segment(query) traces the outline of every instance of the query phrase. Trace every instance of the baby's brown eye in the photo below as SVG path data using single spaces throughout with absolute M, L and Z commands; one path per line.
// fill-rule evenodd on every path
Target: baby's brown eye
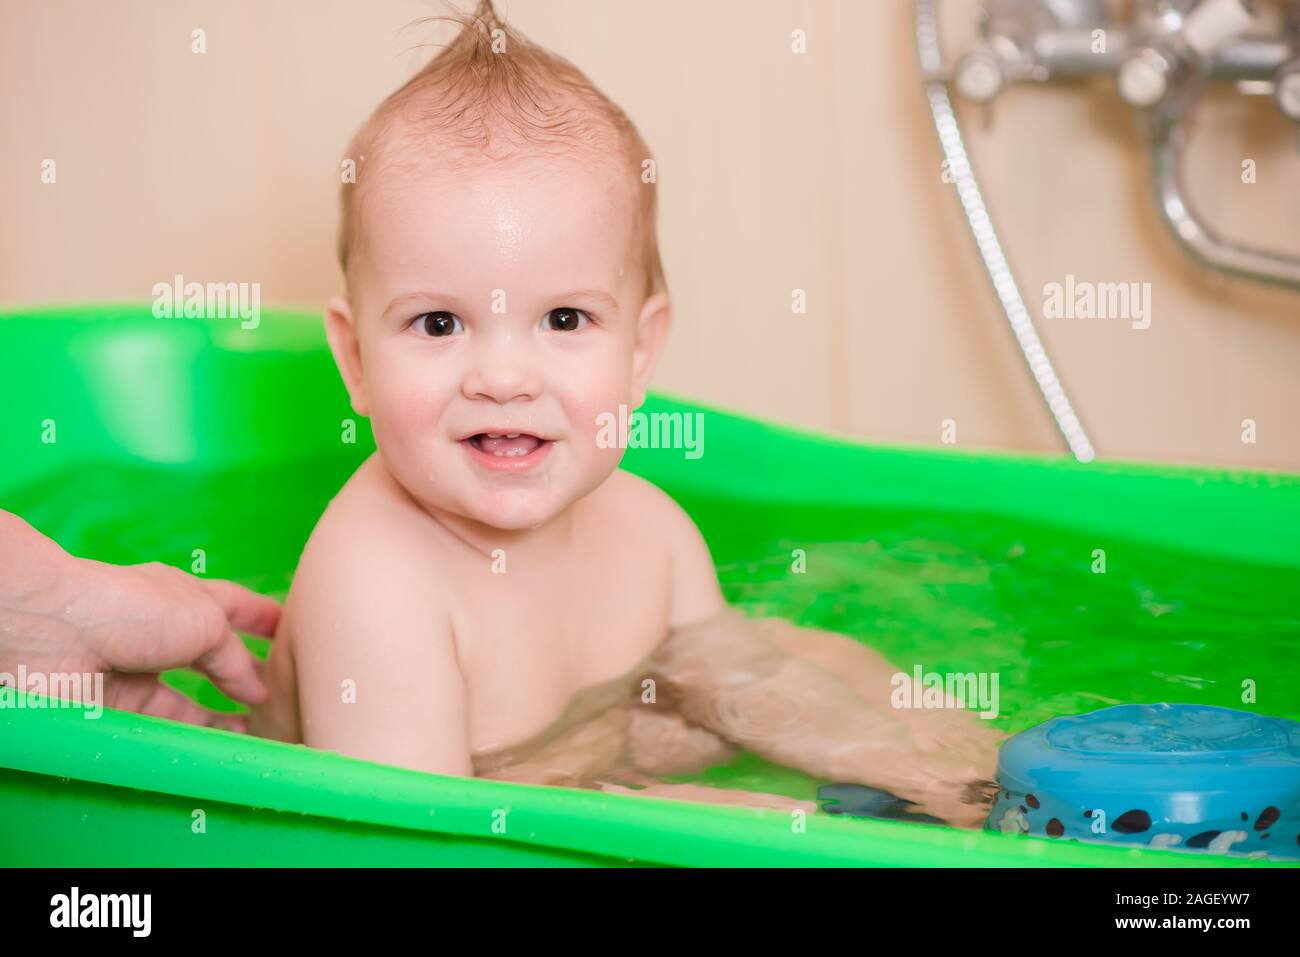
M 414 324 L 418 326 L 428 335 L 432 337 L 442 337 L 454 334 L 461 325 L 459 318 L 449 312 L 439 311 L 424 314 L 418 317 Z
M 574 331 L 584 323 L 591 321 L 583 311 L 565 307 L 549 311 L 544 318 L 544 326 L 548 329 L 555 331 Z

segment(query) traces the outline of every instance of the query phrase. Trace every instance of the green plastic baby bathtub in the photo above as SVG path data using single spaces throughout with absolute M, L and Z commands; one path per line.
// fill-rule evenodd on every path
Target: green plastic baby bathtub
M 1300 719 L 1300 626 L 1294 606 L 1300 563 L 1300 478 L 1273 475 L 870 446 L 802 433 L 657 396 L 644 411 L 703 415 L 703 455 L 667 448 L 632 448 L 624 466 L 664 487 L 690 511 L 709 541 L 728 600 L 756 614 L 775 614 L 868 640 L 907 671 L 994 672 L 1001 681 L 996 727 L 1013 733 L 1050 718 L 1122 702 L 1173 701 L 1218 704 Z M 1273 866 L 1272 862 L 1078 843 L 815 813 L 801 823 L 787 813 L 414 773 L 294 746 L 111 711 L 94 720 L 78 709 L 0 708 L 0 862 L 15 865 L 890 865 Z M 236 320 L 159 319 L 138 305 L 30 310 L 0 316 L 0 507 L 15 512 L 77 554 L 120 563 L 160 560 L 190 570 L 201 555 L 205 572 L 283 598 L 300 550 L 326 502 L 373 446 L 365 421 L 354 420 L 315 316 L 275 311 L 247 330 Z M 815 798 L 820 782 L 744 753 L 726 765 L 674 780 Z M 233 707 L 214 688 L 187 671 L 164 678 L 212 708 Z

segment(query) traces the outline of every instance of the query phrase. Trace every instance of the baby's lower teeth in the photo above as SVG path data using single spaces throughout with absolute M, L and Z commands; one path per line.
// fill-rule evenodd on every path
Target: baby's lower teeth
M 498 457 L 502 457 L 519 456 L 527 454 L 525 450 L 517 448 L 505 451 L 494 451 L 493 454 Z

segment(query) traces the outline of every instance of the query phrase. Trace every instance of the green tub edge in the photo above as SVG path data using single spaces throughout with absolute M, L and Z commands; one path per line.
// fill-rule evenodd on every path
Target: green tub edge
M 40 831 L 17 826 L 33 812 L 17 806 L 33 792 L 76 782 L 96 785 L 97 815 L 137 794 L 184 800 L 167 803 L 155 826 L 171 832 L 172 840 L 143 848 L 121 847 L 117 858 L 181 867 L 214 855 L 198 844 L 231 841 L 220 856 L 227 863 L 266 864 L 264 848 L 221 833 L 210 820 L 202 833 L 193 831 L 194 811 L 232 804 L 248 815 L 283 812 L 278 827 L 312 827 L 315 821 L 343 822 L 381 831 L 456 839 L 453 852 L 431 844 L 419 857 L 427 864 L 500 864 L 502 845 L 529 864 L 552 853 L 563 862 L 689 866 L 1053 866 L 1120 867 L 1288 866 L 1281 862 L 1061 842 L 895 822 L 837 819 L 829 815 L 713 806 L 561 788 L 423 774 L 306 748 L 107 709 L 96 719 L 80 708 L 23 707 L 0 710 L 3 767 L 32 779 L 0 778 L 0 858 L 26 840 L 32 850 L 7 863 L 45 864 Z M 323 848 L 298 864 L 343 865 L 357 862 L 342 848 Z M 87 839 L 101 843 L 115 835 L 95 834 Z M 159 854 L 158 844 L 174 848 L 170 857 Z M 145 836 L 121 834 L 125 842 Z

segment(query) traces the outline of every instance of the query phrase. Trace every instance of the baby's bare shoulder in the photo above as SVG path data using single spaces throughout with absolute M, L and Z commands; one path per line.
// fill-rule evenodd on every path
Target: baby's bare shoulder
M 394 583 L 405 580 L 413 569 L 423 569 L 427 578 L 438 579 L 428 573 L 441 556 L 437 536 L 430 534 L 428 516 L 398 488 L 375 455 L 358 469 L 329 504 L 309 538 L 294 575 L 293 591 L 309 591 L 319 598 L 332 595 L 331 603 L 375 600 L 375 592 L 392 593 L 400 587 Z M 431 589 L 425 586 L 418 593 L 431 599 Z
M 650 527 L 666 538 L 681 534 L 685 528 L 694 529 L 694 524 L 683 508 L 667 493 L 653 483 L 620 468 L 615 471 L 600 489 L 603 507 L 629 522 Z
M 307 551 L 323 552 L 350 551 L 380 560 L 390 550 L 404 553 L 408 549 L 430 545 L 427 529 L 428 517 L 401 489 L 387 473 L 377 455 L 373 455 L 360 466 L 330 502 L 317 524 L 308 543 Z
M 671 581 L 670 622 L 675 625 L 700 619 L 715 613 L 724 605 L 712 558 L 707 543 L 691 516 L 667 493 L 652 483 L 619 469 L 608 483 L 611 504 L 628 521 L 646 534 L 652 535 L 668 556 L 672 570 Z
M 303 552 L 282 620 L 290 620 L 302 743 L 375 761 L 444 774 L 472 775 L 467 743 L 466 693 L 451 625 L 447 591 L 438 586 L 444 579 L 428 559 L 438 551 L 426 524 L 413 522 L 418 506 L 388 480 L 381 461 L 373 457 L 363 464 L 328 506 Z

